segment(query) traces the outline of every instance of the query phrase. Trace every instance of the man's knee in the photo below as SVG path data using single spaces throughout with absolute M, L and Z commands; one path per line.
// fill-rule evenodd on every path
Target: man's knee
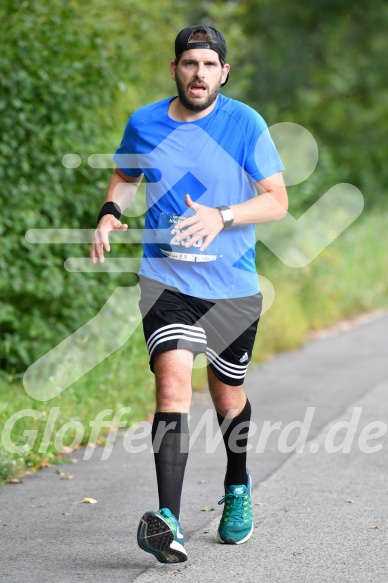
M 218 413 L 223 417 L 233 418 L 241 412 L 245 405 L 247 399 L 244 390 L 243 385 L 235 386 L 227 385 L 218 380 L 211 372 L 209 375 L 209 387 L 214 405 Z
M 175 383 L 161 383 L 159 386 L 157 383 L 156 394 L 157 411 L 162 412 L 189 412 L 191 401 L 191 386 L 179 386 Z
M 158 411 L 173 412 L 188 412 L 190 407 L 192 390 L 191 385 L 191 378 L 193 357 L 191 352 L 184 350 L 175 350 L 160 354 L 155 357 L 154 367 L 156 380 L 156 398 Z

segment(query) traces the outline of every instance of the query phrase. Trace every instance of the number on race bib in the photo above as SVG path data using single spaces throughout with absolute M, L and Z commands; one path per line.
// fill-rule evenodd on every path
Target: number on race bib
M 174 235 L 170 242 L 170 245 L 180 245 L 189 240 L 190 238 L 191 237 L 187 237 L 179 242 L 176 238 L 176 236 L 181 232 L 175 229 L 171 229 L 171 234 Z M 193 244 L 194 247 L 199 247 L 201 246 L 203 241 L 203 237 L 199 238 L 201 239 L 195 241 Z
M 180 234 L 178 233 L 180 232 L 172 228 L 171 233 L 171 234 L 175 236 L 170 240 L 170 245 L 178 245 L 182 242 L 176 240 L 176 235 Z

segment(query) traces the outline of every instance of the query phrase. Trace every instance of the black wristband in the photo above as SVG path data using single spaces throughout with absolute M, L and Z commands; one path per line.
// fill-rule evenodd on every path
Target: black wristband
M 118 219 L 120 219 L 121 215 L 121 211 L 119 206 L 115 203 L 110 201 L 111 202 L 106 202 L 102 207 L 98 216 L 97 222 L 97 226 L 98 225 L 102 217 L 108 214 L 112 214 L 114 216 Z

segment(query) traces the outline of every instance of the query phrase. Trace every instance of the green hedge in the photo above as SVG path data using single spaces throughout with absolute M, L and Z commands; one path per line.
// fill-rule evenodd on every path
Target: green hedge
M 3 215 L 1 225 L 2 244 L 0 248 L 1 290 L 0 321 L 2 332 L 1 367 L 11 373 L 23 369 L 94 314 L 116 284 L 114 277 L 67 273 L 63 266 L 64 258 L 76 255 L 88 256 L 88 244 L 77 248 L 69 245 L 31 245 L 24 239 L 27 229 L 68 228 L 92 228 L 111 171 L 93 170 L 87 166 L 87 154 L 106 149 L 106 127 L 99 112 L 108 111 L 115 101 L 119 88 L 113 65 L 122 52 L 119 45 L 107 52 L 100 24 L 81 12 L 72 1 L 5 1 L 0 7 L 0 19 L 2 23 L 2 50 L 0 56 L 0 132 L 3 138 L 0 144 L 0 175 Z M 80 168 L 70 170 L 62 165 L 62 156 L 72 152 L 84 154 Z

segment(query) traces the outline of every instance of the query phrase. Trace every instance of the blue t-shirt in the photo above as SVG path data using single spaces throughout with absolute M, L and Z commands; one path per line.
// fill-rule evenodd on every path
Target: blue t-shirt
M 247 105 L 219 94 L 214 109 L 206 116 L 194 122 L 178 122 L 169 117 L 168 110 L 172 97 L 141 108 L 132 115 L 127 123 L 122 141 L 113 158 L 122 172 L 134 177 L 144 174 L 146 179 L 146 215 L 143 242 L 144 255 L 139 273 L 178 289 L 186 294 L 207 299 L 219 299 L 249 296 L 259 292 L 259 286 L 255 263 L 255 225 L 234 226 L 221 232 L 205 251 L 199 251 L 201 241 L 187 249 L 175 240 L 176 232 L 174 228 L 182 219 L 193 214 L 184 201 L 185 195 L 190 194 L 192 200 L 209 207 L 228 206 L 242 203 L 256 196 L 255 182 L 281 171 L 283 167 L 264 120 L 259 114 Z

